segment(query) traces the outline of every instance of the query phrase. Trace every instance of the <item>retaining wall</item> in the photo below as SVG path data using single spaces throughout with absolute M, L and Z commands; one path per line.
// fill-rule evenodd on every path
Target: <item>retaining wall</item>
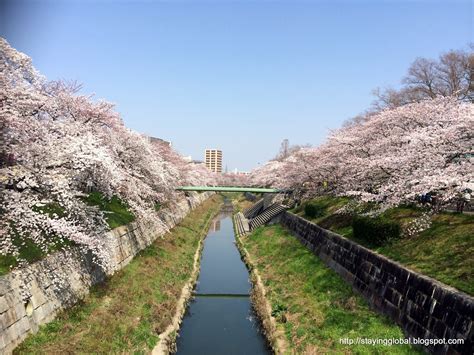
M 280 216 L 280 222 L 285 226 L 306 246 L 324 261 L 326 265 L 335 271 L 351 284 L 356 291 L 364 296 L 374 308 L 387 315 L 400 326 L 408 337 L 430 339 L 464 339 L 464 345 L 432 345 L 424 347 L 428 352 L 439 354 L 474 354 L 474 298 L 442 283 L 413 271 L 333 232 L 324 229 L 298 216 L 286 211 Z
M 201 203 L 213 193 L 187 193 L 188 197 L 181 199 L 168 208 L 164 209 L 158 213 L 158 217 L 164 223 L 162 227 L 152 226 L 137 222 L 114 229 L 104 236 L 106 245 L 112 258 L 110 269 L 105 271 L 92 262 L 92 255 L 82 253 L 77 247 L 68 252 L 61 251 L 48 256 L 44 259 L 28 266 L 20 271 L 14 271 L 0 278 L 0 354 L 9 353 L 30 333 L 38 330 L 39 326 L 54 319 L 59 310 L 70 307 L 87 294 L 91 286 L 101 282 L 108 276 L 127 265 L 139 251 L 150 245 L 155 239 L 165 234 L 167 229 L 174 227 L 179 222 L 195 207 Z

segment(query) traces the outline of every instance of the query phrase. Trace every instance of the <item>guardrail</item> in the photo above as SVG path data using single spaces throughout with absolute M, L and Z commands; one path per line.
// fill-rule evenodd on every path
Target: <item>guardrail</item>
M 291 192 L 291 190 L 286 190 L 270 188 L 243 187 L 219 186 L 184 186 L 176 188 L 176 190 L 183 191 L 196 191 L 200 192 L 204 191 L 227 192 L 241 192 L 262 193 L 284 193 Z

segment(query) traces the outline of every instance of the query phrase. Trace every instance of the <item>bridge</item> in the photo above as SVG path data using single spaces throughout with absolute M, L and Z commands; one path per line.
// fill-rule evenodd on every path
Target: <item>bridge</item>
M 219 186 L 184 186 L 176 188 L 176 190 L 183 191 L 193 191 L 202 192 L 206 191 L 223 192 L 240 192 L 261 193 L 286 193 L 291 191 L 289 190 L 278 189 L 270 188 L 246 187 Z

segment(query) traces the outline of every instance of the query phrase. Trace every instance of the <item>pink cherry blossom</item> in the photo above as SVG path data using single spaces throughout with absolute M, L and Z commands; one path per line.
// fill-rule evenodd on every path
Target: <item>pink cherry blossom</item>
M 77 85 L 60 82 L 48 82 L 36 72 L 27 56 L 10 47 L 6 41 L 0 38 L 0 125 L 2 137 L 0 151 L 2 157 L 10 157 L 0 162 L 1 195 L 0 210 L 2 217 L 0 224 L 0 253 L 18 255 L 18 243 L 13 242 L 16 234 L 22 243 L 31 240 L 46 252 L 50 243 L 49 236 L 54 235 L 58 238 L 71 241 L 95 255 L 95 261 L 106 268 L 110 258 L 103 243 L 104 232 L 108 229 L 103 213 L 96 208 L 87 205 L 82 198 L 91 190 L 101 191 L 107 197 L 117 196 L 126 203 L 137 218 L 151 224 L 161 225 L 154 208 L 156 203 L 175 200 L 183 194 L 175 191 L 176 187 L 185 184 L 207 185 L 216 183 L 218 177 L 199 165 L 188 162 L 168 146 L 154 143 L 147 137 L 127 129 L 113 105 L 104 101 L 96 101 L 91 97 L 77 94 Z M 64 215 L 50 215 L 41 211 L 41 207 L 54 203 L 64 208 Z
M 473 164 L 474 128 L 474 103 L 461 101 L 455 97 L 443 97 L 423 101 L 385 110 L 370 116 L 366 119 L 331 132 L 326 142 L 318 147 L 301 149 L 282 162 L 272 161 L 252 172 L 252 180 L 254 184 L 291 188 L 302 191 L 308 196 L 328 193 L 357 196 L 363 200 L 383 202 L 387 206 L 415 200 L 418 195 L 430 192 L 435 193 L 438 204 L 449 201 L 466 188 L 473 188 L 474 174 Z

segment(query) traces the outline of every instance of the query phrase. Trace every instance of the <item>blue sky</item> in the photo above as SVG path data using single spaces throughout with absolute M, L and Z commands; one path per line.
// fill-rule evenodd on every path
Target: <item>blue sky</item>
M 472 1 L 160 1 L 0 1 L 0 35 L 8 40 L 12 46 L 30 56 L 37 69 L 50 79 L 72 79 L 83 83 L 83 91 L 115 103 L 127 126 L 135 130 L 172 141 L 177 150 L 196 159 L 202 159 L 205 148 L 222 148 L 225 162 L 229 169 L 248 170 L 263 163 L 275 155 L 282 140 L 288 138 L 292 144 L 321 143 L 330 129 L 337 128 L 347 119 L 365 110 L 372 101 L 371 90 L 378 86 L 397 86 L 410 63 L 419 56 L 436 58 L 444 50 L 465 48 L 472 40 Z

